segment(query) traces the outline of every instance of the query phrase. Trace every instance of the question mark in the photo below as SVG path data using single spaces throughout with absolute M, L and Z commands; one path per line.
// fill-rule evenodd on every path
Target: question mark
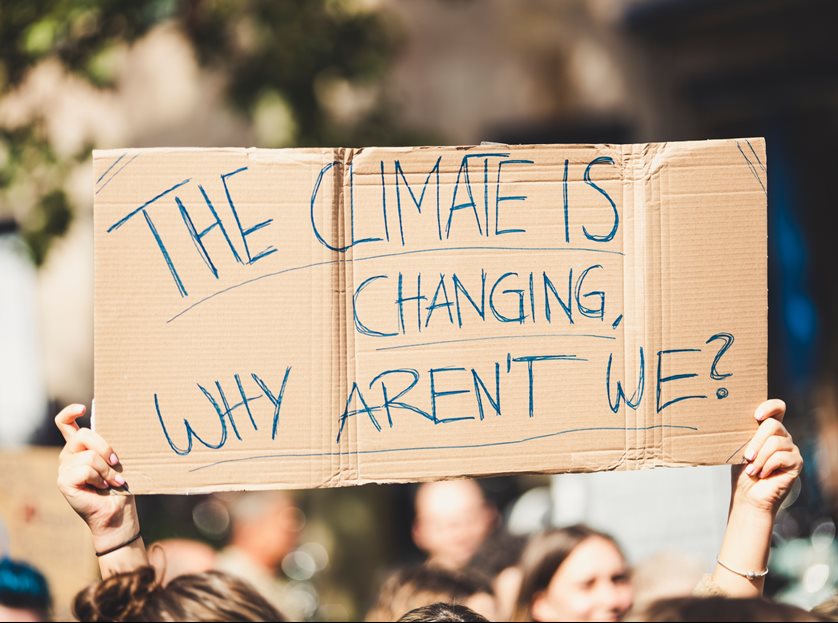
M 713 380 L 722 380 L 733 375 L 730 373 L 721 373 L 716 370 L 716 367 L 723 356 L 734 342 L 734 338 L 732 334 L 724 332 L 720 332 L 710 337 L 705 343 L 708 344 L 715 340 L 721 340 L 724 342 L 714 358 L 710 371 L 710 375 Z M 717 398 L 721 400 L 725 398 L 730 394 L 726 387 L 719 387 L 716 392 Z

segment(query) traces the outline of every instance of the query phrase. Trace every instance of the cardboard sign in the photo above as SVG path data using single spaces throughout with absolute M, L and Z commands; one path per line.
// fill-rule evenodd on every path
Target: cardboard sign
M 137 493 L 175 493 L 236 489 L 324 487 L 530 471 L 584 471 L 733 462 L 754 429 L 753 409 L 766 395 L 766 169 L 761 138 L 661 144 L 325 149 L 147 149 L 95 152 L 95 348 L 96 426 L 124 460 L 129 486 Z
M 3 485 L 0 489 L 0 556 L 6 555 L 33 565 L 47 578 L 52 598 L 55 620 L 71 620 L 71 602 L 79 591 L 98 579 L 98 570 L 89 529 L 73 511 L 56 488 L 59 448 L 30 448 L 23 450 L 5 450 L 0 453 L 0 471 L 3 475 Z

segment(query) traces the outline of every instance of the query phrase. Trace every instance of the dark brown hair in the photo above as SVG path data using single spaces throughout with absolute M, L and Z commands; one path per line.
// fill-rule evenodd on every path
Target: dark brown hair
M 221 572 L 213 571 L 176 577 L 164 586 L 155 578 L 155 570 L 148 565 L 129 572 L 118 574 L 82 590 L 74 599 L 73 612 L 78 620 L 84 622 L 112 621 L 118 622 L 167 621 L 285 621 L 286 619 L 253 588 L 242 580 Z
M 467 568 L 472 571 L 493 580 L 505 569 L 518 565 L 527 542 L 526 537 L 512 534 L 505 530 L 501 529 L 496 531 L 486 539 L 468 563 Z
M 581 524 L 564 528 L 548 530 L 533 537 L 527 545 L 521 557 L 520 565 L 522 573 L 521 584 L 512 617 L 512 621 L 533 621 L 531 609 L 532 602 L 539 593 L 547 589 L 555 573 L 572 552 L 582 543 L 592 537 L 602 538 L 611 543 L 620 551 L 618 544 L 612 537 Z
M 686 597 L 665 599 L 654 603 L 639 615 L 638 620 L 654 622 L 661 621 L 681 622 L 685 623 L 713 621 L 772 622 L 790 621 L 795 622 L 815 622 L 828 621 L 829 619 L 788 604 L 780 603 L 761 598 L 737 599 L 714 596 L 702 598 L 698 597 Z
M 399 623 L 449 622 L 460 623 L 472 622 L 477 623 L 488 623 L 488 619 L 469 608 L 463 605 L 440 603 L 433 604 L 416 608 L 408 612 L 398 619 Z
M 491 586 L 487 579 L 478 575 L 449 571 L 441 568 L 424 565 L 418 565 L 396 571 L 387 578 L 380 589 L 377 601 L 366 617 L 366 621 L 393 621 L 404 613 L 425 606 L 439 602 L 452 603 L 461 603 L 474 595 L 483 594 L 494 595 Z

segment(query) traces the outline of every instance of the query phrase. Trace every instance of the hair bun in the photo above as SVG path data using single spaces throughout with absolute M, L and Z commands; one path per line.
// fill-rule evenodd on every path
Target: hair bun
M 74 601 L 73 610 L 79 621 L 88 622 L 112 621 L 114 622 L 144 620 L 141 615 L 147 600 L 159 587 L 154 568 L 150 566 L 144 566 L 130 572 L 118 574 L 89 587 L 77 595 Z

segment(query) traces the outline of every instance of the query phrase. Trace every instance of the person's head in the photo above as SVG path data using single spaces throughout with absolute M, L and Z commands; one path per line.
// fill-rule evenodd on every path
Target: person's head
M 473 480 L 449 480 L 422 484 L 417 491 L 415 501 L 415 517 L 413 527 L 413 539 L 418 548 L 426 553 L 432 564 L 454 569 L 462 568 L 475 553 L 485 539 L 494 529 L 497 518 L 496 509 L 488 503 L 479 485 Z
M 164 585 L 176 577 L 183 575 L 200 573 L 212 570 L 216 563 L 216 553 L 214 549 L 205 543 L 190 539 L 163 539 L 154 543 L 149 549 L 148 554 L 150 562 L 155 568 Z
M 232 499 L 230 506 L 232 521 L 232 544 L 244 551 L 259 564 L 272 569 L 277 567 L 286 555 L 293 551 L 297 544 L 302 527 L 301 512 L 288 492 L 278 491 L 266 491 L 239 494 Z
M 416 608 L 408 612 L 398 619 L 399 623 L 451 622 L 456 623 L 461 623 L 470 622 L 479 623 L 488 622 L 489 620 L 471 609 L 465 606 L 454 604 L 436 603 L 426 606 Z
M 112 576 L 81 591 L 74 599 L 73 612 L 78 620 L 84 622 L 112 621 L 119 622 L 162 621 L 285 621 L 284 617 L 247 583 L 230 575 L 216 571 L 179 576 L 164 586 L 156 579 L 154 567 L 146 566 L 133 571 Z
M 704 568 L 700 561 L 685 553 L 671 550 L 663 551 L 647 557 L 632 568 L 632 586 L 634 590 L 633 610 L 641 611 L 650 604 L 660 600 L 693 595 L 696 587 L 703 582 Z
M 458 604 L 466 606 L 491 620 L 495 620 L 495 604 L 490 583 L 482 576 L 446 570 L 442 568 L 423 565 L 419 565 L 399 570 L 390 575 L 382 585 L 376 603 L 367 615 L 366 621 L 393 621 L 403 614 L 414 609 L 436 603 Z
M 701 623 L 708 621 L 776 622 L 786 621 L 795 622 L 824 622 L 832 619 L 793 606 L 761 598 L 737 599 L 716 596 L 712 597 L 692 597 L 666 599 L 656 602 L 637 615 L 637 621 L 664 622 Z
M 526 547 L 520 564 L 522 572 L 521 585 L 514 614 L 514 621 L 619 621 L 633 605 L 633 595 L 628 564 L 615 541 L 609 536 L 584 526 L 576 526 L 551 530 L 535 536 Z
M 505 530 L 498 530 L 488 537 L 483 543 L 477 552 L 468 563 L 468 569 L 475 573 L 484 574 L 491 582 L 496 601 L 499 620 L 506 620 L 511 616 L 520 587 L 521 575 L 519 564 L 522 553 L 527 541 L 526 537 L 511 534 Z
M 47 581 L 41 573 L 31 565 L 3 557 L 0 561 L 0 621 L 41 621 L 48 620 L 51 600 Z
M 825 601 L 812 608 L 812 613 L 813 613 L 831 620 L 838 620 L 838 593 Z

